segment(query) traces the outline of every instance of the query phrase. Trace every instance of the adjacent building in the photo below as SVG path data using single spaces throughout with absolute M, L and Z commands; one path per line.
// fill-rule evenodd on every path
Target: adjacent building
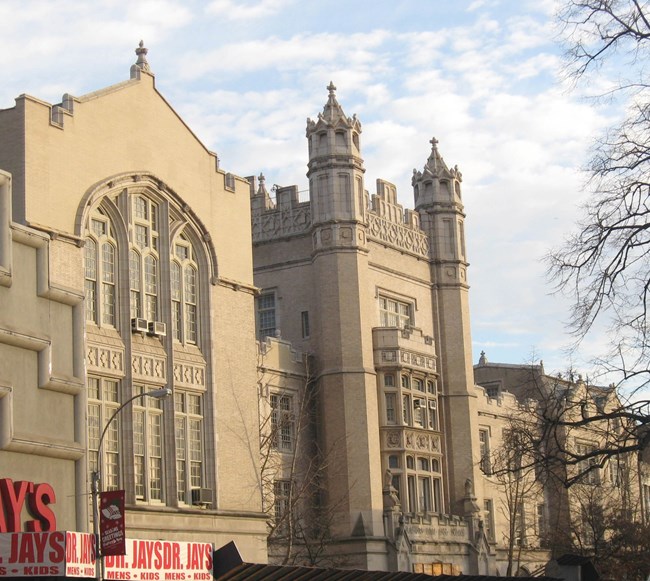
M 146 59 L 146 49 L 141 46 L 129 80 L 82 97 L 67 95 L 55 106 L 26 95 L 18 96 L 14 107 L 0 111 L 1 224 L 0 247 L 0 409 L 1 413 L 0 464 L 4 488 L 22 481 L 51 486 L 48 503 L 58 528 L 90 532 L 90 473 L 99 469 L 103 490 L 126 489 L 128 535 L 137 538 L 199 540 L 220 546 L 234 538 L 247 561 L 266 560 L 266 529 L 259 484 L 259 439 L 254 304 L 248 182 L 220 169 L 217 156 L 205 148 L 157 90 Z M 171 387 L 174 395 L 164 400 L 137 396 L 101 437 L 104 425 L 123 401 L 163 386 Z M 29 530 L 27 503 L 8 530 Z

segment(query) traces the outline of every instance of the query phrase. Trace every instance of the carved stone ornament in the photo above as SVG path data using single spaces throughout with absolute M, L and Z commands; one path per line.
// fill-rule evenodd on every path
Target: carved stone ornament
M 393 448 L 400 447 L 400 431 L 392 431 L 387 433 L 386 438 L 387 446 Z

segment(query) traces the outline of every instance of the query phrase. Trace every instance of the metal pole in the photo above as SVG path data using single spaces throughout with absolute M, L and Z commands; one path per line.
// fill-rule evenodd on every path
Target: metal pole
M 99 519 L 99 497 L 101 490 L 101 473 L 102 455 L 101 453 L 103 441 L 110 425 L 120 412 L 129 404 L 136 399 L 143 397 L 152 397 L 158 399 L 164 398 L 171 395 L 172 391 L 169 387 L 158 389 L 133 396 L 120 405 L 108 420 L 102 432 L 99 440 L 98 451 L 97 470 L 92 472 L 91 479 L 92 506 L 93 518 L 93 532 L 95 544 L 95 554 L 96 576 L 97 581 L 102 581 L 104 578 L 104 564 L 103 555 L 101 551 Z

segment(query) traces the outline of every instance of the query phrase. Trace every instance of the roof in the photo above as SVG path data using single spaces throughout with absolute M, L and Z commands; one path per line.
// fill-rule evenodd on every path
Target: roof
M 505 577 L 481 575 L 463 575 L 457 576 L 445 575 L 433 576 L 422 573 L 371 571 L 308 567 L 265 565 L 259 564 L 242 563 L 222 574 L 215 577 L 215 581 L 310 581 L 331 580 L 346 581 L 350 580 L 359 581 L 504 581 Z M 555 580 L 550 577 L 516 577 L 517 581 L 548 581 Z

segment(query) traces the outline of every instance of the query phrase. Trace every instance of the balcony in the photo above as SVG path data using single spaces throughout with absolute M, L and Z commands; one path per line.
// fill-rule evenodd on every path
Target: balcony
M 407 367 L 419 370 L 426 373 L 436 373 L 437 367 L 436 360 L 435 343 L 432 337 L 428 335 L 424 335 L 420 329 L 412 328 L 377 327 L 372 330 L 373 340 L 374 364 L 376 368 L 400 368 Z

